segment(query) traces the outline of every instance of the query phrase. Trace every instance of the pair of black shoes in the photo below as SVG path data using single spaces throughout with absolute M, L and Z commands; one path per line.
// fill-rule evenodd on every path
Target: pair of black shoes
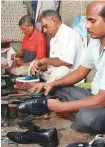
M 21 144 L 26 144 L 35 143 L 41 145 L 39 146 L 48 147 L 57 147 L 58 145 L 58 139 L 57 132 L 56 128 L 45 129 L 41 129 L 37 126 L 36 126 L 30 121 L 26 121 L 28 122 L 22 121 L 24 122 L 21 122 L 19 126 L 22 128 L 24 127 L 25 128 L 29 130 L 25 132 L 9 132 L 7 133 L 7 137 L 14 142 Z M 42 94 L 41 94 L 37 96 L 33 96 L 32 98 L 25 101 L 20 104 L 18 108 L 20 112 L 28 114 L 33 114 L 31 115 L 39 116 L 50 112 L 47 106 L 47 98 Z
M 9 132 L 7 133 L 7 137 L 14 142 L 21 144 L 31 144 L 33 143 L 38 144 L 43 147 L 57 147 L 58 145 L 58 139 L 57 132 L 56 128 L 44 129 L 36 128 L 36 127 L 32 129 L 25 132 Z

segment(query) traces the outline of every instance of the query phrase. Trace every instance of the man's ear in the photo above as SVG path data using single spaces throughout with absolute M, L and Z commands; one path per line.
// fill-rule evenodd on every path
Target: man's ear
M 53 22 L 56 24 L 58 24 L 59 20 L 55 17 L 52 17 Z

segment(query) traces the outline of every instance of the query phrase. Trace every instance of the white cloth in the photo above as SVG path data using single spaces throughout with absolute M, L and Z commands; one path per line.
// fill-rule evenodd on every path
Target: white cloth
M 70 71 L 71 70 L 67 67 L 65 66 L 61 66 L 59 67 L 55 67 L 55 69 L 52 73 L 52 71 L 49 66 L 48 71 L 43 72 L 42 76 L 42 80 L 43 79 L 48 83 L 54 81 L 63 77 L 69 73 Z
M 66 69 L 63 65 L 63 67 L 57 67 L 49 65 L 48 70 L 48 75 L 49 75 L 50 73 L 50 76 L 48 76 L 47 77 L 47 73 L 46 75 L 43 79 L 47 81 L 47 82 L 50 81 L 50 82 L 53 81 L 51 77 L 52 77 L 53 74 L 53 79 L 58 79 L 64 76 L 75 69 L 80 65 L 80 59 L 84 50 L 81 37 L 80 37 L 78 33 L 69 27 L 63 24 L 62 23 L 55 36 L 55 37 L 52 38 L 50 42 L 50 58 L 55 58 L 57 57 L 63 61 L 64 61 L 73 65 L 71 68 L 66 67 Z M 48 81 L 48 77 L 50 78 L 49 79 Z
M 11 67 L 13 63 L 13 60 L 11 60 L 11 55 L 15 53 L 16 53 L 12 47 L 11 46 L 7 53 L 7 58 L 8 66 Z
M 37 21 L 38 17 L 42 12 L 42 11 L 50 9 L 54 10 L 58 10 L 57 9 L 59 5 L 59 1 L 57 0 L 49 0 L 51 1 L 45 0 L 38 0 L 38 2 L 36 12 L 35 23 Z
M 100 44 L 100 40 L 96 39 L 91 39 L 89 43 L 88 48 L 85 53 L 81 62 L 81 65 L 87 68 L 90 68 L 91 69 L 95 67 L 97 72 L 96 73 L 92 83 L 92 89 L 91 87 L 92 93 L 93 94 L 95 95 L 98 94 L 99 90 L 105 90 L 105 46 L 101 54 L 99 54 Z
M 38 0 L 37 9 L 36 10 L 35 23 L 36 28 L 38 28 L 41 32 L 41 25 L 38 21 L 39 17 L 42 12 L 42 11 L 50 9 L 54 10 L 58 10 L 57 9 L 59 5 L 59 1 L 57 0 Z
M 11 73 L 14 75 L 27 75 L 28 73 L 28 68 L 30 67 L 26 66 L 19 66 L 21 67 L 12 68 Z

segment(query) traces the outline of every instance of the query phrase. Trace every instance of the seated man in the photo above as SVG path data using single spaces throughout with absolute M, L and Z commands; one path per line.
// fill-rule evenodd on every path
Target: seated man
M 30 65 L 31 69 L 31 74 L 35 74 L 41 71 L 45 71 L 43 72 L 42 73 L 42 79 L 46 82 L 51 82 L 56 80 L 66 75 L 70 72 L 77 68 L 79 65 L 81 56 L 84 50 L 82 42 L 82 40 L 79 34 L 71 28 L 62 23 L 62 21 L 60 16 L 57 11 L 51 10 L 45 10 L 47 11 L 43 11 L 40 17 L 40 21 L 44 32 L 49 36 L 51 37 L 50 44 L 50 57 L 46 57 L 42 59 L 38 60 L 34 62 Z
M 40 83 L 39 87 L 37 86 L 32 89 L 36 90 L 40 90 L 45 89 L 45 95 L 48 95 L 52 88 L 56 87 L 54 90 L 53 88 L 53 93 L 58 96 L 57 99 L 48 99 L 48 108 L 53 111 L 57 113 L 65 114 L 69 119 L 71 119 L 70 112 L 74 117 L 76 113 L 76 121 L 72 124 L 72 128 L 77 131 L 89 132 L 94 133 L 105 133 L 105 80 L 105 2 L 103 1 L 94 1 L 88 5 L 86 13 L 87 24 L 86 26 L 87 30 L 89 33 L 91 38 L 92 38 L 89 43 L 88 48 L 85 53 L 83 57 L 80 65 L 77 69 L 70 73 L 66 76 L 58 80 L 54 81 L 50 83 Z M 72 84 L 74 84 L 80 81 L 86 77 L 91 70 L 91 69 L 95 67 L 97 71 L 92 83 L 92 86 L 91 91 L 89 91 L 83 88 L 77 87 Z M 57 88 L 59 85 L 60 87 Z
M 30 16 L 26 15 L 22 17 L 19 22 L 19 26 L 23 33 L 24 33 L 24 37 L 22 43 L 22 45 L 21 49 L 16 53 L 11 55 L 13 56 L 11 57 L 14 61 L 13 67 L 24 66 L 29 66 L 31 62 L 35 59 L 40 59 L 45 57 L 46 55 L 46 40 L 44 36 L 39 30 L 34 27 L 34 21 Z

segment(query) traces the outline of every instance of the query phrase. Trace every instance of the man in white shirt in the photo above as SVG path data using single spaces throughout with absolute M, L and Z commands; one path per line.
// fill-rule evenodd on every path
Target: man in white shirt
M 86 26 L 87 30 L 90 35 L 91 39 L 89 43 L 88 48 L 85 53 L 85 54 L 82 59 L 81 64 L 78 68 L 64 77 L 58 80 L 54 81 L 50 83 L 42 83 L 40 86 L 40 90 L 45 88 L 45 95 L 48 95 L 52 88 L 54 90 L 54 94 L 57 95 L 57 99 L 48 99 L 48 108 L 52 111 L 53 111 L 57 113 L 65 113 L 68 118 L 71 119 L 70 113 L 75 116 L 75 112 L 77 113 L 76 117 L 76 121 L 72 124 L 72 128 L 77 131 L 87 132 L 94 133 L 105 133 L 105 1 L 95 1 L 91 3 L 88 6 L 86 13 L 87 24 Z M 74 84 L 85 78 L 91 70 L 91 69 L 95 67 L 97 71 L 92 83 L 92 87 L 91 91 L 78 87 L 72 85 Z M 34 88 L 34 90 L 38 90 L 36 89 Z
M 40 60 L 34 62 L 31 66 L 31 73 L 34 74 L 39 72 L 45 70 L 42 74 L 42 79 L 46 82 L 48 83 L 56 80 L 63 77 L 64 76 L 78 67 L 80 62 L 80 59 L 84 50 L 81 37 L 80 36 L 77 32 L 69 27 L 62 23 L 60 15 L 55 11 L 53 10 L 45 10 L 47 11 L 43 11 L 40 17 L 40 21 L 44 32 L 51 37 L 50 46 L 50 56 L 49 58 L 47 57 Z M 46 65 L 46 68 L 44 70 L 43 66 L 45 67 Z

